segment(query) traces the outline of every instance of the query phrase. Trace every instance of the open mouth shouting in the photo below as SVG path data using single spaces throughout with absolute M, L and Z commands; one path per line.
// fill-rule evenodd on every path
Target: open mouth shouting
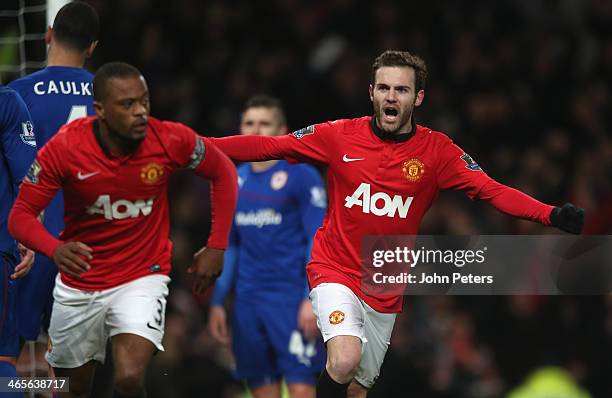
M 382 117 L 383 121 L 383 122 L 387 123 L 392 124 L 398 121 L 399 116 L 399 112 L 397 108 L 386 106 L 388 107 L 383 107 Z

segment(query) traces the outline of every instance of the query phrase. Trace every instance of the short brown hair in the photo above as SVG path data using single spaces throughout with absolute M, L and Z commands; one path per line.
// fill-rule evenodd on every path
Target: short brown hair
M 278 119 L 280 126 L 286 126 L 287 122 L 286 117 L 281 100 L 277 98 L 271 96 L 265 95 L 257 95 L 252 97 L 248 100 L 241 113 L 242 116 L 248 109 L 255 108 L 262 108 L 273 109 L 277 111 Z
M 417 92 L 425 88 L 427 77 L 427 67 L 424 60 L 418 56 L 406 51 L 397 51 L 387 50 L 378 56 L 372 65 L 372 84 L 374 84 L 376 72 L 380 67 L 410 67 L 414 69 L 415 73 L 415 88 Z

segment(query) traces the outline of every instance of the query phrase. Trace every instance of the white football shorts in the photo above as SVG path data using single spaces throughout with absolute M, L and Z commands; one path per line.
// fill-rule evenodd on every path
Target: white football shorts
M 152 275 L 143 277 L 107 290 L 95 291 L 86 291 L 72 288 L 64 284 L 58 274 L 53 294 L 54 300 L 49 330 L 49 345 L 46 358 L 51 367 L 64 368 L 76 368 L 92 360 L 104 363 L 108 338 L 123 333 L 135 334 L 152 342 L 158 350 L 163 351 L 162 341 L 164 329 L 166 300 L 170 278 L 165 275 Z
M 358 297 L 346 286 L 336 283 L 323 283 L 311 290 L 310 297 L 319 328 L 325 342 L 336 336 L 355 336 L 361 339 L 362 345 L 362 357 L 355 378 L 360 384 L 367 388 L 371 388 L 379 374 L 386 353 L 390 343 L 390 339 L 395 321 L 396 313 L 382 313 L 375 310 Z

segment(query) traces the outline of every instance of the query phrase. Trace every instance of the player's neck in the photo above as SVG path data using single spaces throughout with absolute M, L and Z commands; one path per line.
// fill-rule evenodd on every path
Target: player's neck
M 267 170 L 274 166 L 278 161 L 279 160 L 268 160 L 270 161 L 258 162 L 251 162 L 251 167 L 254 172 L 262 172 Z
M 83 67 L 86 57 L 84 53 L 77 53 L 73 51 L 69 50 L 57 45 L 53 46 L 52 44 L 49 49 L 47 60 L 47 66 L 79 67 Z
M 113 156 L 116 157 L 125 157 L 130 155 L 136 151 L 141 142 L 139 141 L 128 141 L 122 138 L 117 134 L 111 132 L 106 124 L 98 120 L 94 125 L 94 133 L 104 153 L 109 157 Z

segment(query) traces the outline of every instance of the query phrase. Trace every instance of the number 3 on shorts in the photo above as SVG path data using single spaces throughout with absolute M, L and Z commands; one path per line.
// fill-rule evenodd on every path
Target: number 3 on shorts
M 157 315 L 154 319 L 154 320 L 159 327 L 163 327 L 164 308 L 162 300 L 158 298 L 157 301 Z
M 163 328 L 164 314 L 164 305 L 162 300 L 158 298 L 156 301 L 157 301 L 157 305 L 155 310 L 155 314 L 153 318 L 153 322 L 148 322 L 147 325 L 148 328 L 156 330 L 161 332 Z

